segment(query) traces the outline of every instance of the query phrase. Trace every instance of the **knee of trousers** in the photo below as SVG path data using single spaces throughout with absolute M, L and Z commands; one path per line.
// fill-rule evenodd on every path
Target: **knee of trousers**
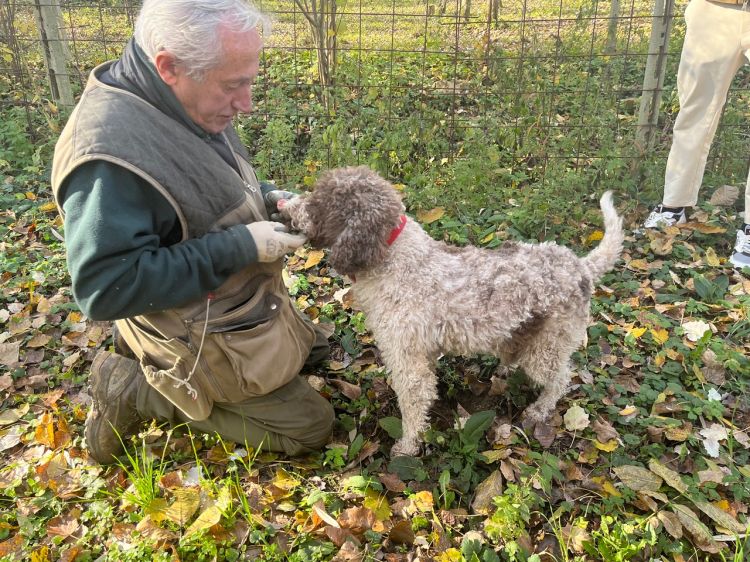
M 324 398 L 320 397 L 320 406 L 315 411 L 309 423 L 309 430 L 305 436 L 300 440 L 304 446 L 314 449 L 318 449 L 324 446 L 328 441 L 333 430 L 335 415 L 332 405 Z

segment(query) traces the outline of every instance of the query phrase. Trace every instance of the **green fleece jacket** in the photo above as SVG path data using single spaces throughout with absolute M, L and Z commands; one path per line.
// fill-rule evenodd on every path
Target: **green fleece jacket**
M 242 225 L 181 242 L 181 233 L 176 212 L 163 195 L 136 174 L 111 162 L 96 160 L 81 165 L 72 172 L 61 186 L 59 199 L 65 215 L 65 236 L 74 297 L 84 313 L 94 320 L 115 320 L 174 308 L 203 297 L 220 286 L 234 273 L 257 261 L 257 248 L 249 230 Z M 108 85 L 123 89 L 144 99 L 173 119 L 176 127 L 184 127 L 202 139 L 236 169 L 229 149 L 218 135 L 210 135 L 193 123 L 173 93 L 159 77 L 152 64 L 132 39 L 121 56 L 100 79 Z M 276 187 L 271 184 L 261 183 L 262 194 Z
M 257 251 L 254 240 L 243 224 L 181 243 L 179 222 L 173 208 L 159 192 L 139 177 L 126 169 L 105 161 L 94 161 L 79 166 L 67 179 L 61 191 L 61 200 L 65 215 L 65 235 L 68 252 L 68 264 L 75 299 L 84 313 L 94 320 L 113 320 L 173 308 L 198 298 L 217 288 L 232 274 L 257 260 Z M 261 183 L 263 192 L 277 188 L 271 184 Z

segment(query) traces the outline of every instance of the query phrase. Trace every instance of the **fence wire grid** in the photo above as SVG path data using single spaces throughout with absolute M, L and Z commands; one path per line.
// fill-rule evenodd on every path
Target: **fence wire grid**
M 238 128 L 265 175 L 298 184 L 308 170 L 342 164 L 373 163 L 394 179 L 409 177 L 415 156 L 434 166 L 451 165 L 478 150 L 502 171 L 499 178 L 515 183 L 556 181 L 561 171 L 587 174 L 593 183 L 613 176 L 651 184 L 655 194 L 661 191 L 660 178 L 678 108 L 675 80 L 684 28 L 684 2 L 675 5 L 669 35 L 664 38 L 665 78 L 658 91 L 644 91 L 644 75 L 654 45 L 649 43 L 652 27 L 660 23 L 654 15 L 654 0 L 604 1 L 520 0 L 331 0 L 335 48 L 329 77 L 321 67 L 315 35 L 299 4 L 292 0 L 258 0 L 254 3 L 273 19 L 273 32 L 265 41 L 260 74 L 254 90 L 254 113 L 238 120 Z M 131 33 L 140 3 L 128 0 L 54 1 L 2 0 L 0 38 L 1 110 L 24 114 L 32 140 L 55 134 L 44 115 L 60 109 L 59 93 L 51 83 L 37 11 L 51 5 L 61 7 L 60 39 L 67 62 L 62 78 L 68 81 L 76 100 L 92 67 L 119 56 Z M 745 66 L 734 80 L 709 160 L 706 182 L 742 183 L 746 175 L 750 150 L 748 109 L 750 74 Z M 651 124 L 646 147 L 639 143 L 639 109 L 643 95 L 657 96 L 659 118 Z M 643 161 L 652 162 L 653 176 L 643 175 Z

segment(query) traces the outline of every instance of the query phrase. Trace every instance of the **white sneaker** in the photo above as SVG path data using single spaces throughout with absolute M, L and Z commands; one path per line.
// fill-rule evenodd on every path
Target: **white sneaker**
M 673 208 L 673 210 L 666 210 L 664 206 L 661 204 L 655 207 L 644 222 L 643 227 L 651 229 L 667 226 L 672 226 L 676 224 L 682 224 L 687 222 L 686 212 L 684 207 Z
M 744 267 L 750 267 L 750 227 L 746 226 L 743 230 L 738 230 L 735 245 L 735 251 L 730 258 L 730 261 L 734 267 L 741 269 Z

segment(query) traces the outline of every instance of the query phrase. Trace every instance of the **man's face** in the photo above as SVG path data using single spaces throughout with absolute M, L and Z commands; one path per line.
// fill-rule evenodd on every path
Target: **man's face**
M 205 73 L 201 81 L 196 80 L 186 74 L 186 69 L 177 62 L 174 66 L 174 71 L 171 82 L 165 79 L 191 119 L 207 133 L 218 134 L 229 125 L 236 114 L 250 112 L 252 108 L 252 86 L 259 70 L 259 57 L 263 41 L 256 29 L 241 34 L 222 29 L 219 34 L 223 47 L 223 53 L 218 65 Z

